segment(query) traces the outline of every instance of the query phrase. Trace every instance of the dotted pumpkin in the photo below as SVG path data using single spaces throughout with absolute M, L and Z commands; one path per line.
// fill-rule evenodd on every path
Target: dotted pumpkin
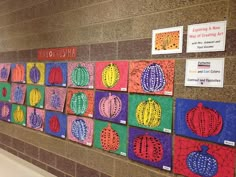
M 198 151 L 192 152 L 187 156 L 186 163 L 189 169 L 194 173 L 201 176 L 208 177 L 212 177 L 216 175 L 218 170 L 218 166 L 217 161 L 213 156 L 208 153 L 207 154 L 208 148 L 208 147 L 203 145 L 202 147 L 201 145 L 201 151 Z
M 1 70 L 0 75 L 1 79 L 6 80 L 8 76 L 8 71 L 4 66 Z
M 18 88 L 17 86 L 14 92 L 14 101 L 17 103 L 21 102 L 21 101 L 23 98 L 23 93 L 22 89 L 18 86 Z
M 152 64 L 145 68 L 143 72 L 142 71 L 141 80 L 141 85 L 143 90 L 147 92 L 154 92 L 163 90 L 165 86 L 166 82 L 163 70 L 162 70 L 161 66 L 155 63 L 152 63 Z
M 87 68 L 80 65 L 79 65 L 72 71 L 71 78 L 71 79 L 74 85 L 79 86 L 86 86 L 88 85 L 90 80 L 90 76 L 88 70 L 86 69 Z
M 2 118 L 6 118 L 9 114 L 10 113 L 9 106 L 8 106 L 5 104 L 4 104 L 1 109 L 1 116 Z
M 56 66 L 54 67 L 52 67 L 49 72 L 49 76 L 48 81 L 50 84 L 62 84 L 63 82 L 63 75 L 61 67 L 57 66 L 59 67 Z
M 120 142 L 120 139 L 118 134 L 113 128 L 112 130 L 111 124 L 108 124 L 108 126 L 104 128 L 101 132 L 100 137 L 101 144 L 103 149 L 107 151 L 114 151 L 118 150 Z
M 186 121 L 187 125 L 192 132 L 199 136 L 204 137 L 214 136 L 218 134 L 219 134 L 222 129 L 223 123 L 222 117 L 217 111 L 210 108 L 204 107 L 202 103 L 199 103 L 196 107 L 188 111 L 186 115 Z
M 117 83 L 119 81 L 120 77 L 119 69 L 118 69 L 117 65 L 111 63 L 111 64 L 108 65 L 103 69 L 102 74 L 102 82 L 105 87 L 110 88 L 114 87 Z
M 103 117 L 110 118 L 116 118 L 119 114 L 121 112 L 122 106 L 122 102 L 119 97 L 115 95 L 111 95 L 111 93 L 110 92 L 108 97 L 104 97 L 100 100 L 99 105 L 99 112 Z
M 40 79 L 40 72 L 37 66 L 36 65 L 35 63 L 34 65 L 30 70 L 30 74 L 29 72 L 30 78 L 30 80 L 34 83 L 38 83 L 38 82 Z
M 146 101 L 141 101 L 143 102 L 139 103 L 136 109 L 136 119 L 138 123 L 139 124 L 147 127 L 151 127 L 151 128 L 159 126 L 161 121 L 161 107 L 159 103 L 155 101 L 150 98 Z
M 173 31 L 173 32 L 157 33 L 155 37 L 156 41 L 155 42 L 155 49 L 158 50 L 169 50 L 178 49 L 179 47 L 179 31 Z
M 15 82 L 23 82 L 24 81 L 25 73 L 25 69 L 23 65 L 17 64 L 16 66 L 12 71 L 12 81 Z
M 21 106 L 17 106 L 17 107 L 13 114 L 13 117 L 16 123 L 22 123 L 24 120 L 24 114 L 21 108 L 19 107 Z
M 40 115 L 38 114 L 37 113 L 35 108 L 34 111 L 31 113 L 30 118 L 30 124 L 32 128 L 41 128 L 42 126 L 42 119 Z
M 88 128 L 85 121 L 82 119 L 77 119 L 73 121 L 71 127 L 71 131 L 72 135 L 80 141 L 84 141 L 87 137 L 88 133 Z
M 77 115 L 81 115 L 85 113 L 88 107 L 88 100 L 86 94 L 82 93 L 84 92 L 79 92 L 74 94 L 73 93 L 70 103 L 70 107 L 73 112 Z
M 156 138 L 152 136 L 151 136 L 146 133 L 145 135 L 142 135 L 135 138 L 133 142 L 133 151 L 138 158 L 139 156 L 139 158 L 153 162 L 157 162 L 161 160 L 163 156 L 163 147 L 160 141 Z
M 41 95 L 40 91 L 36 88 L 35 88 L 31 90 L 30 93 L 29 98 L 30 106 L 35 106 L 39 103 L 41 99 Z
M 52 116 L 49 121 L 49 127 L 52 132 L 57 133 L 60 131 L 60 124 L 59 120 L 57 116 Z
M 50 103 L 50 104 L 52 107 L 56 109 L 60 108 L 61 104 L 60 97 L 59 98 L 58 94 L 55 93 L 55 90 L 51 96 Z

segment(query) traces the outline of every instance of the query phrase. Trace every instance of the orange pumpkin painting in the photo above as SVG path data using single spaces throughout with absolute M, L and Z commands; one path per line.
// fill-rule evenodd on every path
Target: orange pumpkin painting
M 168 50 L 179 49 L 179 44 L 180 36 L 179 31 L 175 31 L 171 32 L 157 33 L 156 32 L 155 39 L 155 49 L 158 50 Z

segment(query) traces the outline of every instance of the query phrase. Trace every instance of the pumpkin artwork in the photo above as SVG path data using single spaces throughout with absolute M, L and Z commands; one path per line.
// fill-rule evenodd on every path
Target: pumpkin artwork
M 142 159 L 147 160 L 153 162 L 157 162 L 161 160 L 163 156 L 163 147 L 161 143 L 158 139 L 154 137 L 147 134 L 147 133 L 144 135 L 142 135 L 135 138 L 133 144 L 133 150 L 136 156 Z
M 59 108 L 61 104 L 60 101 L 60 96 L 59 98 L 58 94 L 55 93 L 55 90 L 51 96 L 51 98 L 50 103 L 53 108 L 58 109 Z
M 4 66 L 1 70 L 0 75 L 1 79 L 6 80 L 8 76 L 8 71 Z
M 153 63 L 146 68 L 145 68 L 141 76 L 141 85 L 144 91 L 149 92 L 154 92 L 163 90 L 165 86 L 166 82 L 163 70 L 162 70 L 161 66 L 155 63 Z
M 52 132 L 57 133 L 60 131 L 60 124 L 59 120 L 57 116 L 52 116 L 50 120 L 49 121 L 49 127 Z
M 19 87 L 16 87 L 14 94 L 14 101 L 18 103 L 21 102 L 22 98 L 23 100 L 23 93 L 22 89 L 18 86 Z
M 62 84 L 63 82 L 63 75 L 61 67 L 57 66 L 59 67 L 56 66 L 54 67 L 52 67 L 49 73 L 49 77 L 48 80 L 50 84 Z
M 202 147 L 201 145 L 201 151 L 199 151 L 191 152 L 187 157 L 186 162 L 189 169 L 194 173 L 200 176 L 207 177 L 212 177 L 216 175 L 218 170 L 218 165 L 216 160 L 213 156 L 208 153 L 207 154 L 208 148 L 208 147 L 203 145 Z
M 40 72 L 36 65 L 34 63 L 34 65 L 30 70 L 30 74 L 29 72 L 30 78 L 30 79 L 33 83 L 37 83 L 40 79 Z
M 82 119 L 76 119 L 78 120 L 74 120 L 72 123 L 71 127 L 71 131 L 72 135 L 80 141 L 84 141 L 86 138 L 88 134 L 88 128 L 85 121 Z
M 88 105 L 88 100 L 86 94 L 82 93 L 83 92 L 80 92 L 73 94 L 70 102 L 70 107 L 73 112 L 77 115 L 81 115 L 85 113 L 87 109 Z
M 9 114 L 10 112 L 9 107 L 5 104 L 4 104 L 1 109 L 1 116 L 2 118 L 6 118 Z
M 89 84 L 90 76 L 88 70 L 84 67 L 80 65 L 78 65 L 72 72 L 71 76 L 73 84 L 77 86 L 87 86 Z
M 4 86 L 2 89 L 2 96 L 5 97 L 7 96 L 7 90 Z
M 36 113 L 36 109 L 33 110 L 35 111 L 31 113 L 30 118 L 30 124 L 32 128 L 41 128 L 42 126 L 42 119 L 40 115 Z
M 103 69 L 102 74 L 102 82 L 105 87 L 110 88 L 114 87 L 117 83 L 119 81 L 120 77 L 119 69 L 118 69 L 117 65 L 111 63 L 111 64 L 108 65 Z
M 101 131 L 100 138 L 101 144 L 103 149 L 107 151 L 114 151 L 118 150 L 120 142 L 120 139 L 118 134 L 115 130 L 111 128 L 111 124 L 107 124 L 109 125 Z
M 30 93 L 29 98 L 30 106 L 35 106 L 39 103 L 41 99 L 41 95 L 40 91 L 36 88 L 35 88 L 31 90 Z
M 116 118 L 119 114 L 121 112 L 122 106 L 122 102 L 118 96 L 113 95 L 112 96 L 110 92 L 108 97 L 104 97 L 100 100 L 99 105 L 99 111 L 102 116 L 108 118 Z
M 196 107 L 187 112 L 186 117 L 186 121 L 187 125 L 191 131 L 199 136 L 204 137 L 214 136 L 218 134 L 219 134 L 222 129 L 223 123 L 222 117 L 217 111 L 210 108 L 204 107 L 202 103 L 199 103 Z
M 17 64 L 15 68 L 13 69 L 12 74 L 12 81 L 15 82 L 23 82 L 24 81 L 25 73 L 25 69 L 23 65 Z
M 155 101 L 150 98 L 149 97 L 148 101 L 144 101 L 140 103 L 139 104 L 136 109 L 136 117 L 138 124 L 148 127 L 156 127 L 160 125 L 161 119 L 161 107 L 159 103 Z
M 16 123 L 22 123 L 24 120 L 24 114 L 22 110 L 19 105 L 18 105 L 16 109 L 13 114 L 13 117 Z

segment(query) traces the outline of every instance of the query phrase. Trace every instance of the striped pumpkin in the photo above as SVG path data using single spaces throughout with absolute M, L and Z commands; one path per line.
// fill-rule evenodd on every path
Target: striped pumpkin
M 30 106 L 35 106 L 39 103 L 41 99 L 41 95 L 40 91 L 36 88 L 35 88 L 30 91 L 29 100 Z
M 52 116 L 49 121 L 49 127 L 52 132 L 57 133 L 60 131 L 60 124 L 59 120 L 57 116 Z
M 90 78 L 88 70 L 86 69 L 87 68 L 80 65 L 78 65 L 72 72 L 71 77 L 73 84 L 77 86 L 87 86 L 89 83 Z
M 9 116 L 10 112 L 9 106 L 5 104 L 4 104 L 1 109 L 1 117 L 3 118 L 7 118 L 5 117 Z
M 30 70 L 30 75 L 29 73 L 30 77 L 30 80 L 34 83 L 38 83 L 38 82 L 40 79 L 40 72 L 37 66 L 36 65 L 35 63 L 34 65 Z
M 83 93 L 83 92 L 80 92 L 73 94 L 70 102 L 70 109 L 77 115 L 81 115 L 85 113 L 88 107 L 88 100 L 86 94 Z
M 71 131 L 72 135 L 80 141 L 84 141 L 87 137 L 88 133 L 88 128 L 85 121 L 82 119 L 77 119 L 73 121 L 71 127 Z
M 12 81 L 15 82 L 23 82 L 24 80 L 25 74 L 25 70 L 24 66 L 20 64 L 16 64 L 16 67 L 13 69 L 12 74 Z
M 22 98 L 23 100 L 23 93 L 22 89 L 18 86 L 19 87 L 16 87 L 14 94 L 14 102 L 18 103 L 21 102 Z
M 63 73 L 61 67 L 57 66 L 59 67 L 56 66 L 54 67 L 52 67 L 49 72 L 49 76 L 48 80 L 50 84 L 62 84 L 63 82 Z
M 36 109 L 33 109 L 35 110 L 31 113 L 30 118 L 30 124 L 32 128 L 41 128 L 42 126 L 42 119 L 40 115 L 36 113 Z
M 16 123 L 22 123 L 24 120 L 24 113 L 22 109 L 21 109 L 19 105 L 18 105 L 16 109 L 13 114 L 13 117 Z
M 6 80 L 8 76 L 8 71 L 4 66 L 1 70 L 0 75 L 1 79 Z

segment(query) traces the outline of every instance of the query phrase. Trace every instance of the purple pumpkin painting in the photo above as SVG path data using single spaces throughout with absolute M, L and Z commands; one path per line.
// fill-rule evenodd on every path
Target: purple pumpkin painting
M 66 88 L 50 87 L 46 87 L 45 94 L 46 94 L 45 99 L 45 108 L 48 110 L 52 110 L 56 111 L 63 112 L 64 108 L 65 101 L 66 97 Z
M 122 124 L 126 124 L 127 120 L 128 100 L 128 96 L 126 93 L 108 92 L 96 91 L 95 98 L 95 119 L 105 120 L 107 121 L 114 122 Z
M 24 104 L 26 92 L 26 85 L 24 84 L 20 84 L 12 83 L 11 92 L 11 102 L 14 103 L 20 104 Z
M 11 116 L 11 107 L 12 107 L 10 103 L 6 102 L 0 102 L 0 120 L 1 120 L 5 121 L 10 122 Z
M 93 134 L 94 120 L 93 120 L 89 118 L 85 118 L 73 116 L 68 116 L 67 119 L 67 138 L 71 140 L 88 146 L 92 146 L 93 138 Z
M 44 110 L 31 107 L 27 107 L 27 127 L 31 128 L 36 130 L 43 131 L 44 125 L 45 116 L 45 112 Z
M 45 69 L 45 64 L 43 63 L 27 63 L 27 77 L 26 79 L 28 84 L 36 84 L 43 85 L 45 81 L 45 75 L 44 77 Z
M 11 64 L 7 63 L 3 63 L 1 64 L 0 65 L 0 81 L 5 82 L 7 82 L 9 77 L 10 73 Z

